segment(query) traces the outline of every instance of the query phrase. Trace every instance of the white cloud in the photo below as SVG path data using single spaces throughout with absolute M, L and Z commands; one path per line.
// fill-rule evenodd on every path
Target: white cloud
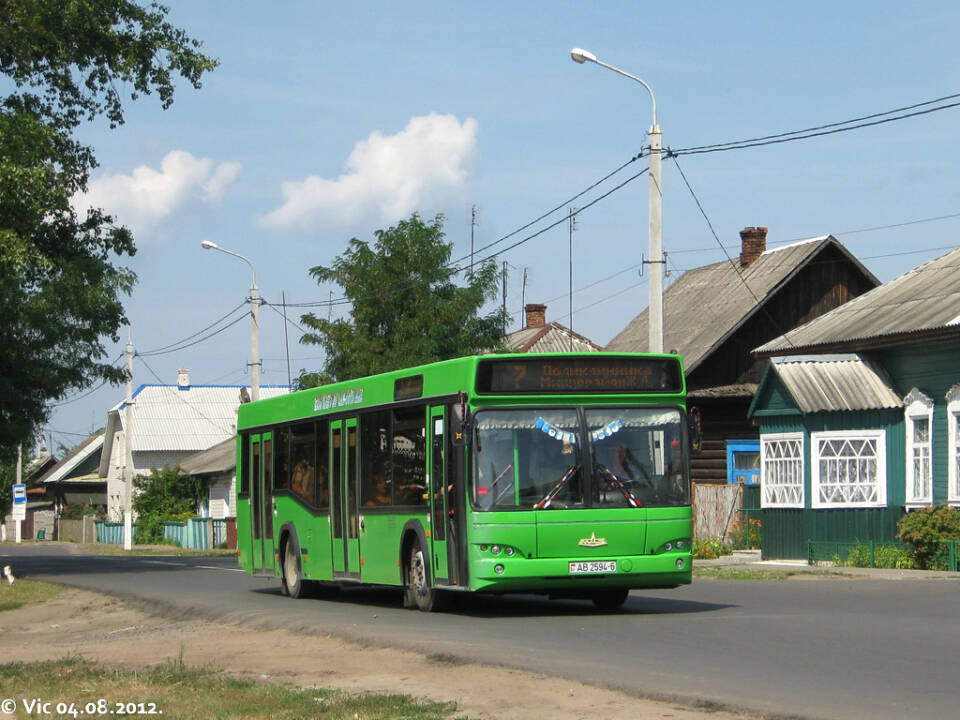
M 432 114 L 411 118 L 403 130 L 388 137 L 375 130 L 367 139 L 356 143 L 346 162 L 346 172 L 335 179 L 326 179 L 316 175 L 282 184 L 283 204 L 259 219 L 263 227 L 310 230 L 321 222 L 345 224 L 363 217 L 375 217 L 382 222 L 394 222 L 426 203 L 434 202 L 462 187 L 466 179 L 468 163 L 476 148 L 477 121 L 469 117 L 461 124 L 455 116 Z
M 135 168 L 131 174 L 106 174 L 91 181 L 87 193 L 73 197 L 74 206 L 80 213 L 91 207 L 99 207 L 115 217 L 117 222 L 129 226 L 138 234 L 148 233 L 161 222 L 192 201 L 198 199 L 208 204 L 216 204 L 222 199 L 228 186 L 234 181 L 241 169 L 238 163 L 228 162 L 214 166 L 214 162 L 207 158 L 197 158 L 187 151 L 170 151 L 162 160 L 159 171 L 145 165 Z

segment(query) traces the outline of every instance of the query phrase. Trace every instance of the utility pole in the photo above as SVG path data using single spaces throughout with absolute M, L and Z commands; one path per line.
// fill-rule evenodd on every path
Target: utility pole
M 133 421 L 133 390 L 133 367 L 134 347 L 132 341 L 129 337 L 126 347 L 126 366 L 127 372 L 125 412 L 124 419 L 124 471 L 123 494 L 124 529 L 124 550 L 132 550 L 132 488 L 134 472 L 132 453 Z
M 503 333 L 506 334 L 507 302 L 507 268 L 508 262 L 503 260 L 502 265 L 502 302 L 503 324 Z
M 288 333 L 285 295 L 285 291 L 282 291 L 283 314 L 284 322 L 284 329 L 286 352 L 286 357 L 288 377 L 288 386 L 292 384 L 291 376 Z
M 571 206 L 569 209 L 569 328 L 571 332 L 570 339 L 570 351 L 574 353 L 573 322 L 573 304 L 572 300 L 573 286 L 573 234 L 577 227 L 577 208 Z
M 473 275 L 474 255 L 475 229 L 479 224 L 478 206 L 474 204 L 471 211 L 471 230 L 470 253 L 470 258 L 469 275 L 472 280 Z
M 521 292 L 521 310 L 520 317 L 524 317 L 525 303 L 525 289 L 527 284 L 528 276 L 528 268 L 524 266 L 523 270 L 523 274 Z
M 17 449 L 16 482 L 17 486 L 22 483 L 22 444 L 18 444 Z M 15 540 L 18 545 L 22 542 L 22 522 L 18 515 L 15 524 Z

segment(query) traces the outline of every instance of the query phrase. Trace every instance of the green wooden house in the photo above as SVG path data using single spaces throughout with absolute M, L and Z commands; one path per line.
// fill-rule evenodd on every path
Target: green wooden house
M 761 441 L 761 514 L 765 558 L 805 558 L 808 540 L 839 542 L 895 541 L 897 521 L 911 509 L 934 504 L 960 504 L 960 247 L 887 283 L 754 350 L 755 357 L 770 358 L 748 413 L 759 428 Z

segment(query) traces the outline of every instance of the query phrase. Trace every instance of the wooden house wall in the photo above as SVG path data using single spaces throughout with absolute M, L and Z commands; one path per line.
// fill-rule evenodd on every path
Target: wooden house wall
M 767 359 L 754 360 L 750 354 L 752 350 L 774 338 L 835 308 L 873 288 L 873 283 L 835 247 L 828 246 L 781 288 L 775 291 L 775 295 L 704 361 L 688 375 L 688 387 L 692 389 L 759 381 Z
M 932 441 L 933 500 L 935 504 L 948 502 L 948 477 L 949 445 L 946 394 L 955 385 L 960 382 L 960 340 L 948 340 L 935 342 L 916 343 L 883 350 L 873 354 L 873 358 L 884 367 L 899 395 L 904 396 L 915 386 L 934 401 Z M 906 458 L 904 449 L 898 465 L 893 468 L 888 467 L 888 474 L 892 470 L 899 478 L 899 490 L 900 504 L 904 503 L 905 491 Z M 905 445 L 905 438 L 901 438 L 901 443 Z
M 759 438 L 759 431 L 746 416 L 751 398 L 693 398 L 687 403 L 700 409 L 701 417 L 701 428 L 703 437 L 701 451 L 691 456 L 691 477 L 694 482 L 727 483 L 726 440 L 731 439 Z

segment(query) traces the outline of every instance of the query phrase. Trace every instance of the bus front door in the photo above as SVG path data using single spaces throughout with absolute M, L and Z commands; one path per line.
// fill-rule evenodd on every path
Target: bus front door
M 358 465 L 357 458 L 357 419 L 345 419 L 330 422 L 330 502 L 332 541 L 332 564 L 335 577 L 360 578 L 359 526 L 357 484 Z
M 448 484 L 446 476 L 446 427 L 444 409 L 434 407 L 430 414 L 430 424 L 432 441 L 429 445 L 430 457 L 428 461 L 429 473 L 429 492 L 431 507 L 431 539 L 433 563 L 433 576 L 438 580 L 445 583 L 450 580 L 446 530 L 448 514 L 447 506 Z
M 274 574 L 273 505 L 272 491 L 273 471 L 273 452 L 272 433 L 264 433 L 251 435 L 249 468 L 250 470 L 251 516 L 252 563 L 255 572 L 262 574 Z

